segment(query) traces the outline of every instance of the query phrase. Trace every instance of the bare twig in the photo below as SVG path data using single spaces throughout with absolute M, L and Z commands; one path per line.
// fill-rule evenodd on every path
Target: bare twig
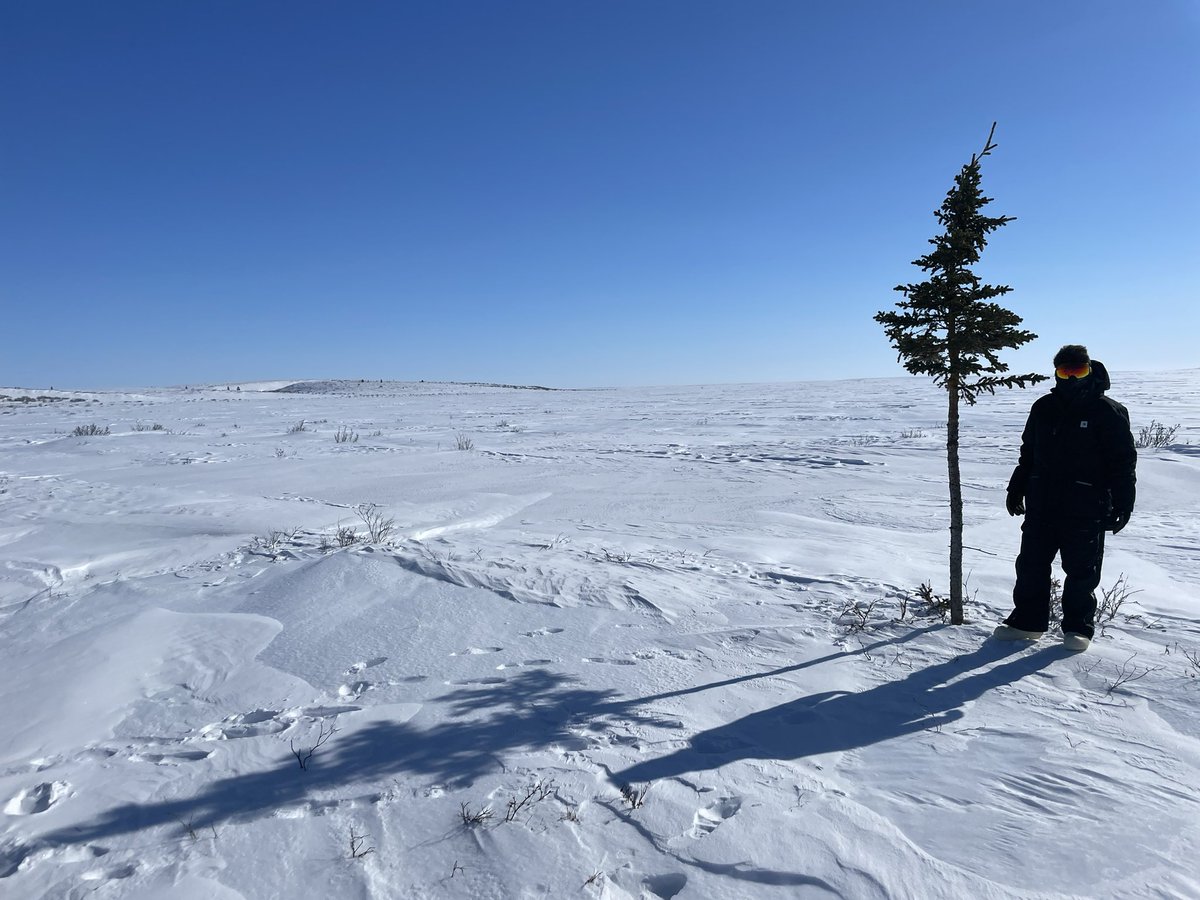
M 644 804 L 645 798 L 650 786 L 648 785 L 640 789 L 636 788 L 632 785 L 627 784 L 620 786 L 620 790 L 623 800 L 629 807 L 632 810 L 641 808 Z
M 1138 667 L 1131 665 L 1138 654 L 1134 653 L 1119 667 L 1106 692 L 1110 695 L 1121 686 L 1145 677 L 1160 669 L 1162 667 Z
M 1102 635 L 1123 605 L 1132 595 L 1142 592 L 1138 590 L 1130 590 L 1125 573 L 1121 573 L 1115 583 L 1107 589 L 1101 588 L 1101 596 L 1098 602 L 1095 621 Z
M 313 746 L 306 750 L 296 748 L 293 740 L 289 740 L 289 746 L 299 765 L 302 770 L 307 770 L 308 765 L 315 752 L 339 730 L 331 724 L 326 730 L 326 724 L 322 722 L 317 740 Z
M 990 154 L 992 150 L 999 146 L 992 142 L 997 123 L 993 121 L 988 138 L 982 151 L 977 154 L 973 154 L 970 166 L 976 166 L 982 158 Z
M 542 779 L 529 786 L 524 796 L 519 799 L 515 797 L 509 800 L 504 821 L 511 824 L 522 809 L 553 795 L 555 788 L 555 783 L 553 779 Z
M 851 634 L 865 630 L 869 623 L 871 616 L 878 601 L 876 600 L 864 605 L 861 601 L 850 601 L 839 615 L 840 624 L 845 625 Z
M 1180 651 L 1187 660 L 1192 668 L 1195 669 L 1197 674 L 1200 674 L 1200 650 L 1191 650 L 1180 648 Z
M 363 848 L 369 835 L 356 835 L 352 827 L 349 836 L 350 859 L 360 859 L 375 851 L 374 847 Z

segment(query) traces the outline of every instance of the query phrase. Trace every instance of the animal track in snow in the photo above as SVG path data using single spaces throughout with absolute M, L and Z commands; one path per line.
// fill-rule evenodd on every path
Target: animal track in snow
M 529 666 L 539 666 L 552 664 L 554 660 L 546 659 L 532 659 L 519 662 L 502 663 L 496 667 L 499 671 L 511 668 L 519 668 Z
M 68 794 L 70 787 L 66 782 L 57 781 L 41 783 L 33 787 L 22 790 L 5 805 L 4 811 L 7 815 L 16 816 L 33 815 L 43 813 L 58 803 L 62 798 Z
M 287 819 L 296 819 L 314 816 L 322 816 L 339 807 L 342 802 L 337 800 L 310 800 L 276 809 L 272 814 L 272 818 Z
M 470 647 L 464 650 L 452 652 L 449 656 L 472 655 L 479 655 L 500 652 L 505 648 L 499 647 Z
M 585 657 L 582 661 L 592 663 L 631 666 L 637 664 L 636 660 L 618 659 L 613 659 L 602 657 Z
M 89 870 L 80 876 L 82 880 L 91 881 L 122 880 L 133 876 L 137 870 L 137 866 L 134 862 L 109 868 L 100 868 Z
M 262 709 L 230 716 L 218 723 L 211 724 L 200 729 L 199 738 L 203 740 L 229 740 L 278 733 L 287 729 L 303 718 L 316 719 L 330 718 L 349 712 L 358 711 L 361 707 L 348 705 L 344 706 L 314 706 L 285 711 Z
M 378 656 L 365 661 L 356 662 L 347 669 L 344 674 L 349 675 L 358 674 L 366 669 L 375 667 L 384 663 L 389 659 L 385 656 Z
M 522 632 L 522 636 L 529 637 L 547 636 L 561 633 L 565 630 L 561 628 L 543 627 L 532 631 Z
M 689 833 L 692 838 L 700 838 L 712 833 L 721 823 L 735 815 L 741 809 L 742 801 L 740 797 L 733 796 L 721 798 L 705 807 L 698 810 L 694 815 L 693 826 Z

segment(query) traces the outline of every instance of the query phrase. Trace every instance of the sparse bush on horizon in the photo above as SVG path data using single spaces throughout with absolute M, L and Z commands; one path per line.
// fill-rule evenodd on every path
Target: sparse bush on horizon
M 287 529 L 272 529 L 265 535 L 255 537 L 252 546 L 269 554 L 275 554 L 284 543 L 294 542 L 302 530 L 298 527 Z
M 76 426 L 72 433 L 73 436 L 81 437 L 100 436 L 110 435 L 110 428 L 107 426 L 102 427 L 94 423 L 84 425 Z
M 307 430 L 307 425 L 306 420 L 301 419 L 289 427 L 287 431 L 288 434 L 294 434 L 304 432 Z

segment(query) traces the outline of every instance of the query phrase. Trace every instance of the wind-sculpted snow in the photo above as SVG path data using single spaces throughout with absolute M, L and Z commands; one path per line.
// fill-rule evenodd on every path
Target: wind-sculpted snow
M 1200 897 L 1200 717 L 1200 544 L 1200 372 L 1113 376 L 1136 427 L 1180 424 L 1172 446 L 1140 451 L 1138 508 L 1128 529 L 1108 541 L 1103 589 L 1125 576 L 1128 591 L 1085 655 L 1068 654 L 1050 636 L 1030 647 L 989 642 L 990 626 L 1007 611 L 1020 522 L 1004 513 L 1004 491 L 1033 392 L 997 395 L 963 412 L 968 625 L 951 629 L 914 595 L 923 581 L 946 593 L 945 395 L 919 379 L 557 392 L 529 386 L 362 381 L 264 382 L 118 393 L 0 390 L 0 895 L 7 897 L 273 897 L 936 898 Z

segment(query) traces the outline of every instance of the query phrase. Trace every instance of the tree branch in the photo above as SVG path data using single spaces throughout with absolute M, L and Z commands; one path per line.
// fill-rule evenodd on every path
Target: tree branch
M 999 145 L 993 144 L 993 136 L 998 122 L 993 121 L 985 146 L 981 152 L 972 156 L 971 166 L 975 166 L 984 157 L 990 154 L 991 150 L 995 149 Z

